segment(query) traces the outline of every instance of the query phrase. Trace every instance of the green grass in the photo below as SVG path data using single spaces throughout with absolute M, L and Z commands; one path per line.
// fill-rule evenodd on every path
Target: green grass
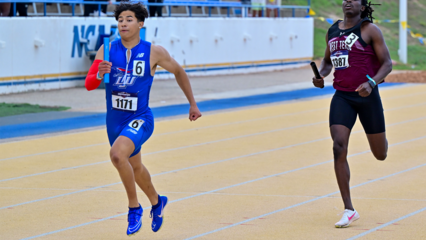
M 406 70 L 410 69 L 419 70 L 426 70 L 426 46 L 420 44 L 420 42 L 408 35 L 408 64 L 397 64 L 394 69 Z M 408 1 L 408 23 L 415 33 L 420 33 L 426 37 L 426 21 L 424 16 L 426 15 L 426 0 Z M 316 13 L 316 17 L 334 18 L 343 18 L 341 6 L 342 0 L 311 0 L 311 7 Z M 398 51 L 399 45 L 399 23 L 382 23 L 377 24 L 382 31 L 386 42 L 393 60 L 399 61 Z M 382 4 L 381 6 L 374 6 L 374 11 L 373 16 L 377 19 L 381 20 L 388 19 L 399 19 L 399 0 L 372 0 L 372 2 Z M 328 29 L 331 25 L 325 22 L 315 19 L 314 40 L 314 59 L 323 58 L 326 46 L 325 41 L 325 36 Z M 306 5 L 306 0 L 282 0 L 282 4 L 287 4 Z
M 326 46 L 326 38 L 327 30 L 322 28 L 316 27 L 314 29 L 314 58 L 316 59 L 324 57 Z
M 29 113 L 50 112 L 48 111 L 62 111 L 70 109 L 69 107 L 45 107 L 37 105 L 33 105 L 25 103 L 23 104 L 14 104 L 6 103 L 2 102 L 4 103 L 0 103 L 0 117 L 1 117 L 24 114 Z

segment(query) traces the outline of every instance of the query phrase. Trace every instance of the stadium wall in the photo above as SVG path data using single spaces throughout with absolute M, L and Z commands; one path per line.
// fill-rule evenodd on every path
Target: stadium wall
M 313 55 L 313 18 L 155 18 L 146 20 L 145 40 L 164 46 L 191 76 L 244 73 L 275 70 L 291 67 L 295 67 L 308 64 Z M 12 93 L 36 90 L 57 89 L 84 85 L 84 78 L 91 64 L 87 53 L 94 50 L 100 34 L 109 33 L 112 25 L 116 25 L 115 19 L 111 18 L 51 18 L 0 18 L 0 94 Z M 174 77 L 162 69 L 158 69 L 155 79 Z

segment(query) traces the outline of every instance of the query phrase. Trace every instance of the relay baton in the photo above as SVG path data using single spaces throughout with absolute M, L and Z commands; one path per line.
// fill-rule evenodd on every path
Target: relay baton
M 105 37 L 103 40 L 104 48 L 104 61 L 108 61 L 109 63 L 109 37 Z M 104 83 L 109 83 L 109 73 L 105 73 L 107 74 L 104 74 Z
M 317 79 L 322 79 L 322 77 L 320 75 L 315 62 L 311 62 L 310 64 L 316 78 Z
M 317 79 L 322 79 L 322 77 L 320 75 L 315 62 L 311 62 L 310 64 L 316 78 Z

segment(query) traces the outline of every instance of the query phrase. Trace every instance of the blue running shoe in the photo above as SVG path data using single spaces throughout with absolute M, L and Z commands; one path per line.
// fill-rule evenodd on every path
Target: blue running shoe
M 150 216 L 152 219 L 152 228 L 153 232 L 155 232 L 159 231 L 163 223 L 164 217 L 164 209 L 167 204 L 168 200 L 169 199 L 165 196 L 160 196 L 161 201 L 161 205 L 155 209 L 151 209 L 151 213 Z
M 128 221 L 129 223 L 127 231 L 127 235 L 131 235 L 137 233 L 140 229 L 142 225 L 141 216 L 142 218 L 143 210 L 141 206 L 137 209 L 129 209 L 128 217 Z

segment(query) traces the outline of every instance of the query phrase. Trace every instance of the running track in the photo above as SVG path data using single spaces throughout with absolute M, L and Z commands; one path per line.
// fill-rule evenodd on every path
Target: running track
M 157 122 L 154 134 L 143 148 L 143 161 L 153 176 L 153 182 L 159 192 L 169 197 L 170 202 L 165 212 L 165 224 L 160 232 L 154 234 L 150 229 L 149 208 L 144 211 L 142 230 L 133 239 L 382 239 L 426 239 L 426 197 L 424 173 L 426 169 L 426 85 L 413 85 L 387 89 L 383 88 L 381 92 L 385 110 L 388 138 L 390 146 L 388 158 L 385 162 L 376 161 L 368 149 L 368 143 L 358 121 L 354 128 L 349 147 L 353 203 L 362 218 L 346 229 L 335 229 L 333 224 L 340 219 L 339 213 L 343 210 L 333 170 L 332 154 L 328 126 L 328 109 L 330 97 L 312 100 L 303 100 L 271 105 L 261 105 L 242 110 L 206 114 L 196 122 L 180 119 Z M 127 223 L 126 195 L 115 168 L 109 163 L 106 133 L 104 129 L 0 144 L 0 239 L 129 239 L 125 234 Z M 146 198 L 140 191 L 140 200 L 143 207 L 150 207 Z

